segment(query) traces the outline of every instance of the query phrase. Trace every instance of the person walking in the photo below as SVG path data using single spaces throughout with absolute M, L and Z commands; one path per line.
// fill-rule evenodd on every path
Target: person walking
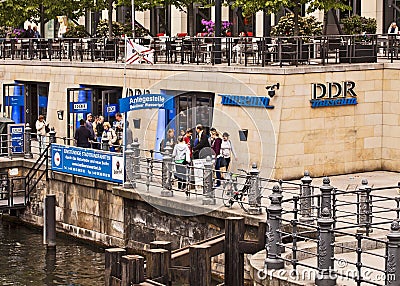
M 231 140 L 229 140 L 229 133 L 225 132 L 224 132 L 222 136 L 221 151 L 222 158 L 221 160 L 220 167 L 225 167 L 227 172 L 231 161 L 231 153 L 235 159 L 236 160 L 237 160 L 237 156 L 232 144 Z
M 196 126 L 196 130 L 198 139 L 198 143 L 193 148 L 193 158 L 195 159 L 199 159 L 200 155 L 200 152 L 203 148 L 210 147 L 209 141 L 207 135 L 204 131 L 204 129 L 202 125 L 200 124 Z
M 188 146 L 185 142 L 183 136 L 179 136 L 178 139 L 178 144 L 175 145 L 173 150 L 172 157 L 174 158 L 176 171 L 175 176 L 178 180 L 178 189 L 182 190 L 186 189 L 187 181 L 187 166 L 190 162 L 190 151 Z
M 80 127 L 76 129 L 74 138 L 76 142 L 76 146 L 79 147 L 86 148 L 90 148 L 91 146 L 90 140 L 94 140 L 94 137 L 90 130 L 85 126 L 86 123 L 84 119 L 81 119 L 80 122 Z
M 37 131 L 37 135 L 39 144 L 39 148 L 40 154 L 42 153 L 45 148 L 46 142 L 46 133 L 47 135 L 46 129 L 48 129 L 49 128 L 44 119 L 44 117 L 43 115 L 39 115 L 38 119 L 35 124 L 35 126 Z
M 222 140 L 218 132 L 215 128 L 211 128 L 210 130 L 211 134 L 211 147 L 215 154 L 215 162 L 216 178 L 216 182 L 215 187 L 220 187 L 221 183 L 221 174 L 220 169 L 221 161 L 222 157 L 220 153 L 221 149 Z

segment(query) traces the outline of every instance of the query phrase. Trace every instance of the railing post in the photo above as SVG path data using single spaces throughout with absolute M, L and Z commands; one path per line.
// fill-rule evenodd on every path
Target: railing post
M 108 138 L 102 138 L 102 150 L 105 151 L 110 151 L 109 140 Z
M 213 187 L 213 163 L 210 156 L 207 156 L 206 161 L 204 164 L 203 175 L 203 195 L 204 195 L 202 203 L 204 205 L 214 205 L 216 204 L 215 191 Z
M 126 146 L 125 153 L 125 177 L 124 188 L 135 188 L 136 186 L 134 179 L 133 170 L 133 162 L 134 152 L 131 144 L 129 144 Z
M 366 179 L 362 179 L 362 185 L 359 189 L 359 208 L 358 219 L 359 229 L 357 229 L 358 234 L 359 233 L 366 233 L 367 235 L 373 231 L 370 228 L 372 222 L 371 209 L 371 204 L 370 195 L 371 189 L 368 185 L 368 180 Z
M 334 220 L 331 217 L 330 210 L 326 207 L 324 207 L 321 212 L 321 218 L 318 219 L 319 236 L 318 245 L 318 272 L 317 276 L 315 280 L 315 284 L 319 286 L 332 286 L 336 285 L 336 278 L 334 272 L 334 246 L 333 241 L 334 237 L 334 233 L 332 232 Z
M 300 221 L 304 223 L 313 224 L 314 220 L 312 216 L 313 216 L 312 205 L 312 198 L 311 185 L 312 179 L 310 176 L 309 170 L 304 172 L 304 176 L 301 180 L 302 184 L 301 188 L 300 203 Z
M 122 256 L 126 255 L 126 250 L 121 248 L 111 248 L 105 250 L 105 286 L 111 286 L 116 284 L 113 284 L 113 277 L 121 279 L 121 262 Z
M 284 268 L 284 262 L 281 256 L 282 244 L 281 231 L 281 226 L 282 208 L 281 204 L 283 196 L 279 185 L 275 185 L 273 188 L 272 193 L 268 198 L 272 201 L 270 205 L 267 209 L 267 241 L 266 245 L 267 255 L 265 262 L 265 267 L 268 269 L 280 269 Z
M 54 143 L 55 145 L 56 141 L 56 133 L 54 127 L 52 127 L 50 132 L 49 133 L 49 142 L 50 144 Z
M 169 143 L 167 143 L 165 148 L 165 152 L 163 156 L 162 167 L 162 187 L 161 196 L 164 197 L 171 197 L 173 196 L 172 185 L 171 174 L 172 164 L 171 149 L 173 148 L 171 148 Z
M 144 259 L 142 256 L 136 255 L 125 255 L 121 257 L 121 286 L 126 286 L 135 285 L 141 283 L 145 281 L 144 276 Z
M 225 256 L 224 281 L 224 285 L 235 286 L 244 286 L 244 254 L 240 252 L 240 248 L 239 247 L 240 243 L 244 238 L 245 226 L 243 217 L 229 217 L 225 219 L 225 233 L 224 252 Z
M 133 152 L 133 179 L 138 179 L 141 177 L 140 172 L 140 143 L 138 142 L 138 138 L 134 138 L 134 140 L 132 144 L 131 145 Z
M 388 242 L 386 248 L 386 254 L 387 252 L 385 275 L 386 273 L 386 281 L 385 285 L 399 285 L 400 277 L 400 267 L 397 266 L 397 264 L 400 259 L 400 226 L 398 221 L 394 221 L 391 225 L 391 231 L 387 235 Z
M 190 262 L 190 285 L 195 286 L 211 286 L 211 272 L 212 274 L 211 268 L 210 245 L 203 244 L 201 245 L 194 245 L 190 246 L 189 250 Z M 228 283 L 224 285 L 229 285 Z
M 32 159 L 33 157 L 33 155 L 31 151 L 31 134 L 32 130 L 29 125 L 29 123 L 26 123 L 25 131 L 24 150 L 24 158 L 27 159 Z
M 249 199 L 249 208 L 248 210 L 249 214 L 256 215 L 261 214 L 262 210 L 261 209 L 261 205 L 260 186 L 259 171 L 257 168 L 257 164 L 253 162 L 252 167 L 252 169 L 248 172 L 251 176 L 250 180 L 249 193 L 248 197 Z
M 325 207 L 326 209 L 327 207 L 329 216 L 332 217 L 332 202 L 331 195 L 332 197 L 333 186 L 330 185 L 330 180 L 328 177 L 324 177 L 323 180 L 323 184 L 320 188 L 322 200 L 321 198 L 321 204 L 320 208 L 321 212 Z
M 44 205 L 44 223 L 43 234 L 44 244 L 48 247 L 46 248 L 51 248 L 56 246 L 56 209 L 55 211 L 56 203 L 56 198 L 54 194 L 48 194 L 50 195 L 46 195 Z

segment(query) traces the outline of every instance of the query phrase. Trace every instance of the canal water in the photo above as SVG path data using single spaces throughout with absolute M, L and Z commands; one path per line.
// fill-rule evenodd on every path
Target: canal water
M 16 224 L 2 221 L 0 216 L 0 285 L 5 286 L 11 285 L 16 286 L 42 286 L 63 285 L 74 286 L 81 285 L 83 286 L 104 285 L 104 250 L 81 243 L 75 240 L 62 237 L 57 237 L 57 246 L 55 251 L 47 251 L 43 243 L 43 237 L 41 231 Z

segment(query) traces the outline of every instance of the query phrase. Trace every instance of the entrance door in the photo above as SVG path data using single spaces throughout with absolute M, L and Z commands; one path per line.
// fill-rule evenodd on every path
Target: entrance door
M 101 102 L 100 107 L 101 105 L 101 113 L 98 114 L 103 114 L 105 122 L 109 121 L 111 125 L 115 120 L 115 116 L 119 111 L 119 106 L 118 101 L 121 95 L 121 91 L 119 90 L 114 89 L 112 90 L 106 90 L 102 91 Z
M 214 95 L 213 93 L 191 92 L 181 94 L 175 97 L 178 117 L 176 121 L 177 131 L 181 130 L 185 130 L 189 128 L 194 128 L 198 124 L 204 125 L 202 126 L 206 128 L 208 134 L 208 129 L 211 127 L 213 114 L 213 109 Z
M 67 91 L 67 138 L 73 138 L 76 128 L 79 127 L 79 121 L 82 119 L 86 119 L 88 113 L 92 113 L 93 101 L 93 90 L 90 88 L 68 88 Z
M 13 83 L 11 84 L 3 84 L 3 104 L 2 108 L 3 116 L 13 120 L 16 123 L 25 123 L 25 108 L 24 110 L 26 96 L 25 95 L 26 89 L 24 84 Z

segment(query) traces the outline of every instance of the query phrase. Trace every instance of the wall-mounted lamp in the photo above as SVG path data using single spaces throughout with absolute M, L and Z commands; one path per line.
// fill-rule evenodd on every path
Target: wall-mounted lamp
M 63 120 L 63 118 L 64 110 L 57 110 L 57 115 L 59 120 Z
M 275 96 L 275 89 L 278 90 L 279 90 L 280 84 L 278 83 L 276 84 L 275 84 L 271 86 L 267 86 L 264 88 L 266 88 L 268 92 L 268 96 L 272 98 Z
M 134 128 L 136 129 L 140 129 L 141 123 L 141 119 L 140 118 L 138 119 L 133 119 Z
M 247 141 L 248 135 L 248 129 L 241 129 L 243 130 L 239 130 L 239 137 L 240 141 Z

